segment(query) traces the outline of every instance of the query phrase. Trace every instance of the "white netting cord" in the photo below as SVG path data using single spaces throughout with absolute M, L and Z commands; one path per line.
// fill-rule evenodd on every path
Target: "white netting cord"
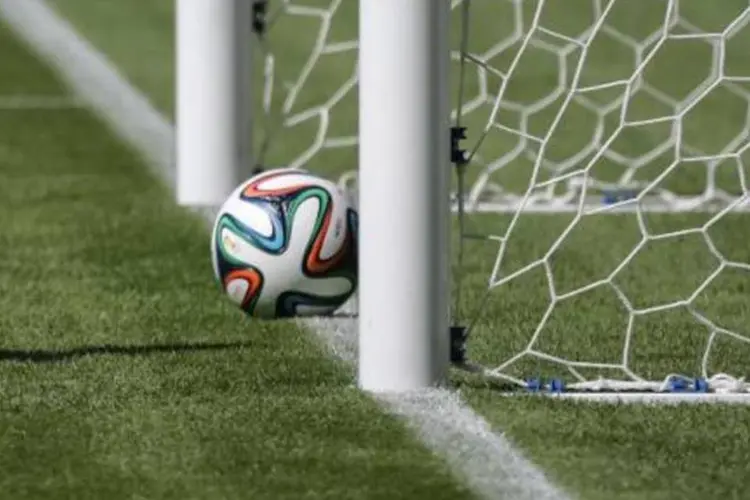
M 715 184 L 715 166 L 729 159 L 741 161 L 750 131 L 746 123 L 742 130 L 718 152 L 708 154 L 688 143 L 683 136 L 683 119 L 707 96 L 719 87 L 738 96 L 745 103 L 750 102 L 750 93 L 741 85 L 750 81 L 750 75 L 728 75 L 724 73 L 725 42 L 750 22 L 750 8 L 743 11 L 720 32 L 705 32 L 680 17 L 679 0 L 666 2 L 664 23 L 658 30 L 638 41 L 608 25 L 610 11 L 617 1 L 594 0 L 595 21 L 591 26 L 577 37 L 568 36 L 541 25 L 539 19 L 547 2 L 540 1 L 529 24 L 483 54 L 470 56 L 481 72 L 491 72 L 502 79 L 490 115 L 476 151 L 491 130 L 496 129 L 518 137 L 517 146 L 504 156 L 485 162 L 486 166 L 468 195 L 468 209 L 555 212 L 585 210 L 592 211 L 645 209 L 651 211 L 672 211 L 717 210 L 731 203 L 735 211 L 750 208 L 745 197 L 726 192 Z M 709 75 L 685 97 L 677 99 L 648 82 L 644 77 L 644 71 L 666 43 L 681 40 L 703 41 L 712 48 Z M 506 89 L 513 80 L 516 67 L 533 48 L 556 55 L 559 66 L 558 87 L 534 103 L 516 103 L 506 97 Z M 587 68 L 587 53 L 593 41 L 605 34 L 633 51 L 634 71 L 626 78 L 587 85 L 580 82 L 581 72 Z M 588 143 L 563 161 L 554 161 L 545 155 L 549 142 L 560 130 L 562 119 L 572 102 L 593 111 L 597 121 Z M 658 124 L 670 124 L 670 137 L 649 152 L 635 157 L 617 151 L 612 145 L 625 128 L 646 127 Z M 662 182 L 678 168 L 688 168 L 690 163 L 705 165 L 707 173 L 706 187 L 701 193 L 681 195 L 664 188 Z M 518 195 L 491 181 L 492 175 L 524 156 L 534 165 L 527 191 Z M 628 119 L 632 98 L 637 95 L 645 96 L 669 108 L 670 112 L 643 119 Z M 541 134 L 534 134 L 528 127 L 530 118 L 550 107 L 562 97 L 562 102 L 548 128 Z M 638 171 L 671 150 L 675 152 L 671 162 L 656 178 L 637 181 Z M 616 181 L 605 182 L 597 178 L 592 169 L 602 158 L 622 167 L 622 173 Z M 490 60 L 514 43 L 521 45 L 506 71 L 491 67 Z M 616 98 L 604 104 L 595 102 L 588 96 L 605 90 L 620 91 Z M 497 118 L 504 110 L 519 113 L 519 125 L 514 129 Z M 624 193 L 626 199 L 602 203 L 602 192 Z M 606 134 L 605 120 L 618 117 L 618 124 Z M 571 64 L 571 54 L 579 54 L 577 64 Z M 522 2 L 513 2 L 517 11 L 522 9 Z
M 741 13 L 720 32 L 705 32 L 681 16 L 679 0 L 666 1 L 664 25 L 647 36 L 636 39 L 612 26 L 609 10 L 620 1 L 591 0 L 593 20 L 585 31 L 575 36 L 559 33 L 539 22 L 548 1 L 538 1 L 532 16 L 523 9 L 530 4 L 521 0 L 501 0 L 513 8 L 514 28 L 480 53 L 469 52 L 465 55 L 474 84 L 471 94 L 464 95 L 460 108 L 464 115 L 490 114 L 473 149 L 472 164 L 476 172 L 466 196 L 468 211 L 574 212 L 582 202 L 590 210 L 635 210 L 635 198 L 645 210 L 662 212 L 716 210 L 736 201 L 739 195 L 716 184 L 716 167 L 727 160 L 739 160 L 748 137 L 747 128 L 717 152 L 706 153 L 684 139 L 682 120 L 694 107 L 718 88 L 735 94 L 745 102 L 750 102 L 750 94 L 743 84 L 750 82 L 750 75 L 723 75 L 725 42 L 745 27 L 750 19 L 747 11 Z M 299 106 L 300 93 L 311 85 L 309 79 L 316 66 L 332 57 L 356 54 L 358 40 L 331 40 L 330 31 L 343 0 L 332 0 L 315 7 L 291 0 L 277 0 L 269 17 L 271 28 L 279 18 L 293 17 L 317 20 L 317 33 L 307 58 L 295 74 L 281 81 L 275 73 L 277 55 L 271 50 L 266 59 L 265 109 L 270 114 L 273 85 L 283 88 L 280 130 L 289 130 L 304 124 L 316 126 L 304 151 L 283 161 L 284 165 L 301 166 L 331 150 L 353 150 L 357 143 L 356 130 L 343 134 L 331 132 L 331 121 L 338 111 L 337 107 L 357 86 L 356 66 L 335 88 L 327 89 L 326 98 L 308 107 Z M 702 41 L 712 47 L 711 74 L 688 95 L 676 98 L 644 79 L 644 73 L 666 42 Z M 544 52 L 558 61 L 558 86 L 532 102 L 516 102 L 505 93 L 519 64 Z M 589 84 L 579 82 L 581 71 L 587 69 L 586 51 L 598 37 L 605 37 L 629 50 L 634 68 L 628 77 Z M 596 123 L 588 142 L 561 161 L 544 153 L 570 103 L 590 110 Z M 625 128 L 643 127 L 671 124 L 671 134 L 649 151 L 632 156 L 612 146 Z M 691 164 L 706 171 L 706 184 L 700 193 L 678 193 L 664 186 L 663 180 L 677 169 L 687 168 Z M 492 178 L 522 161 L 531 163 L 534 172 L 525 190 L 511 189 Z M 647 97 L 671 111 L 643 119 L 626 119 L 632 100 Z M 493 129 L 516 138 L 513 147 L 500 153 L 480 151 Z M 657 178 L 643 178 L 642 172 L 670 150 L 681 151 Z M 592 170 L 600 160 L 613 163 L 619 174 L 615 179 L 600 179 Z M 556 110 L 555 118 L 544 131 L 532 130 L 530 123 L 540 115 Z M 357 182 L 354 168 L 341 175 L 341 183 L 351 187 Z M 510 111 L 517 118 L 512 126 L 497 117 Z M 604 103 L 592 97 L 604 92 L 619 94 Z M 513 63 L 501 69 L 492 62 L 502 56 Z M 744 198 L 733 209 L 750 210 L 750 204 Z M 453 0 L 452 7 L 457 16 L 462 0 Z M 462 59 L 459 50 L 453 52 L 454 62 Z
M 709 231 L 729 214 L 750 210 L 746 164 L 750 157 L 750 74 L 727 70 L 727 47 L 740 32 L 750 30 L 750 6 L 736 13 L 718 30 L 704 30 L 685 17 L 680 0 L 665 0 L 660 25 L 647 35 L 636 36 L 618 27 L 612 9 L 627 0 L 590 0 L 591 20 L 579 34 L 564 33 L 547 24 L 543 15 L 550 2 L 539 0 L 531 11 L 524 0 L 497 0 L 513 20 L 513 28 L 479 51 L 454 52 L 454 62 L 464 58 L 474 83 L 459 105 L 462 116 L 481 120 L 481 133 L 470 134 L 471 176 L 468 192 L 455 194 L 464 198 L 468 211 L 510 213 L 511 221 L 500 235 L 491 236 L 500 246 L 489 280 L 488 294 L 494 295 L 514 281 L 541 269 L 545 274 L 550 303 L 525 347 L 492 369 L 482 369 L 487 375 L 525 387 L 529 382 L 516 376 L 513 367 L 531 358 L 563 367 L 568 376 L 567 389 L 584 391 L 715 392 L 750 392 L 750 385 L 741 378 L 709 371 L 709 363 L 717 338 L 748 344 L 750 337 L 713 322 L 696 307 L 696 299 L 727 270 L 750 272 L 750 265 L 727 258 L 716 246 Z M 342 102 L 356 87 L 356 68 L 314 106 L 300 107 L 299 100 L 316 65 L 329 56 L 356 54 L 357 40 L 331 40 L 329 34 L 343 0 L 333 0 L 319 8 L 287 0 L 280 1 L 271 20 L 287 15 L 317 19 L 320 27 L 308 57 L 294 77 L 281 83 L 275 72 L 277 55 L 271 49 L 266 60 L 266 89 L 263 103 L 270 114 L 273 88 L 283 87 L 282 131 L 307 123 L 316 128 L 303 152 L 282 163 L 300 167 L 331 151 L 353 150 L 358 142 L 354 129 L 344 134 L 332 132 L 331 123 Z M 560 305 L 601 287 L 610 290 L 618 299 L 628 318 L 622 333 L 621 359 L 615 364 L 568 358 L 544 352 L 538 345 L 552 315 Z M 700 236 L 717 264 L 712 272 L 683 299 L 644 307 L 636 306 L 616 280 L 651 243 Z M 640 240 L 607 276 L 572 290 L 559 292 L 552 269 L 553 258 L 581 223 L 596 214 L 622 211 L 636 214 Z M 636 320 L 682 309 L 709 332 L 698 375 L 669 374 L 655 381 L 631 369 L 631 352 Z M 541 257 L 509 273 L 504 270 L 508 244 L 514 240 L 520 219 L 533 212 L 568 213 L 574 218 Z M 672 44 L 702 44 L 709 55 L 695 62 L 706 66 L 706 76 L 687 92 L 677 96 L 649 79 L 649 73 Z M 695 111 L 719 93 L 746 109 L 743 124 L 720 145 L 707 148 L 692 141 Z M 540 98 L 515 100 L 512 86 L 527 59 L 546 54 L 557 62 L 557 84 Z M 594 49 L 602 37 L 621 48 L 632 66 L 625 76 L 594 81 L 586 77 Z M 644 214 L 656 212 L 691 212 L 710 211 L 713 215 L 696 227 L 655 234 L 648 230 Z M 555 137 L 565 135 L 570 110 L 585 110 L 590 118 L 586 139 L 561 155 L 556 152 Z M 648 151 L 624 151 L 617 142 L 633 130 L 659 128 L 666 131 Z M 703 173 L 703 183 L 684 192 L 670 186 L 668 180 L 695 169 Z M 523 186 L 509 186 L 496 179 L 521 164 L 527 165 Z M 718 172 L 728 164 L 736 165 L 733 186 L 720 181 Z M 357 185 L 354 170 L 341 175 L 340 181 L 348 187 Z M 598 369 L 605 373 L 619 372 L 622 377 L 610 378 L 590 375 Z M 533 124 L 540 115 L 546 116 L 543 128 Z M 453 0 L 454 14 L 466 0 Z M 502 148 L 492 147 L 503 140 L 510 145 Z
M 285 17 L 296 17 L 315 20 L 318 24 L 314 42 L 303 64 L 292 78 L 281 80 L 277 75 L 277 59 L 285 54 L 274 53 L 274 47 L 264 45 L 264 68 L 263 111 L 267 118 L 275 113 L 273 102 L 275 88 L 281 87 L 284 95 L 280 106 L 281 124 L 274 130 L 266 130 L 266 134 L 282 137 L 284 131 L 309 123 L 315 124 L 316 130 L 303 152 L 291 158 L 284 158 L 282 165 L 286 167 L 298 168 L 305 166 L 316 156 L 327 150 L 336 149 L 354 149 L 357 144 L 356 129 L 345 135 L 332 135 L 329 129 L 331 118 L 337 105 L 352 92 L 358 82 L 356 65 L 343 82 L 336 89 L 328 89 L 328 98 L 312 106 L 301 108 L 298 103 L 301 93 L 309 83 L 311 74 L 322 58 L 331 56 L 357 54 L 359 40 L 355 39 L 333 42 L 329 40 L 330 29 L 337 12 L 342 4 L 342 0 L 329 0 L 326 5 L 318 7 L 291 0 L 271 1 L 271 11 L 268 16 L 269 33 L 273 33 L 274 25 Z M 351 170 L 342 175 L 340 182 L 348 187 L 356 180 L 356 170 Z
M 743 379 L 724 374 L 709 375 L 708 364 L 716 336 L 723 335 L 744 343 L 750 343 L 750 338 L 715 324 L 694 307 L 694 302 L 726 268 L 750 270 L 747 263 L 729 261 L 717 248 L 707 231 L 727 214 L 748 208 L 748 189 L 742 166 L 742 156 L 748 148 L 749 129 L 747 120 L 737 135 L 717 153 L 708 154 L 686 143 L 683 137 L 683 118 L 715 89 L 721 87 L 736 95 L 747 105 L 750 95 L 740 84 L 750 81 L 750 75 L 727 75 L 724 71 L 725 41 L 750 22 L 750 7 L 744 10 L 720 32 L 705 33 L 679 17 L 679 0 L 667 2 L 663 27 L 638 45 L 623 34 L 616 35 L 625 43 L 631 44 L 635 52 L 635 70 L 629 78 L 587 87 L 580 86 L 579 77 L 586 63 L 588 43 L 604 30 L 613 34 L 606 24 L 609 10 L 616 2 L 596 1 L 596 22 L 578 38 L 572 39 L 537 24 L 545 2 L 540 2 L 522 46 L 530 46 L 537 31 L 564 41 L 563 55 L 576 50 L 581 53 L 561 105 L 544 136 L 535 136 L 524 130 L 512 130 L 496 123 L 503 107 L 505 86 L 512 80 L 515 64 L 523 57 L 518 54 L 503 77 L 485 133 L 496 127 L 518 135 L 520 142 L 535 142 L 539 145 L 532 158 L 534 171 L 526 191 L 522 196 L 507 195 L 503 202 L 516 205 L 514 217 L 503 235 L 499 236 L 500 248 L 490 280 L 490 289 L 498 288 L 537 268 L 544 269 L 550 293 L 550 304 L 525 349 L 487 373 L 523 386 L 530 382 L 508 375 L 509 369 L 520 360 L 530 357 L 564 366 L 575 381 L 567 389 L 587 391 L 641 391 L 664 392 L 685 391 L 750 392 L 750 385 Z M 537 350 L 536 345 L 557 305 L 600 287 L 610 287 L 627 311 L 628 319 L 624 334 L 621 364 L 601 363 L 557 357 Z M 692 234 L 700 235 L 717 261 L 715 270 L 685 299 L 640 309 L 634 307 L 615 279 L 639 254 L 649 242 L 685 237 Z M 624 208 L 637 211 L 641 240 L 625 259 L 605 278 L 562 294 L 558 293 L 551 267 L 551 260 L 584 216 Z M 673 373 L 658 381 L 644 379 L 628 367 L 635 318 L 681 309 L 687 309 L 695 320 L 711 331 L 701 363 L 701 375 L 696 379 Z M 644 70 L 667 40 L 703 40 L 712 48 L 711 69 L 708 77 L 679 102 L 650 85 L 643 77 Z M 571 206 L 576 216 L 542 258 L 510 274 L 502 274 L 506 244 L 512 237 L 516 223 L 522 215 L 544 206 L 544 210 L 563 211 Z M 567 107 L 574 101 L 591 108 L 601 120 L 612 111 L 619 113 L 619 122 L 609 136 L 601 134 L 602 126 L 598 126 L 590 144 L 591 149 L 571 158 L 568 164 L 545 161 L 545 147 L 555 134 Z M 670 123 L 671 131 L 668 142 L 640 158 L 626 158 L 609 148 L 624 127 L 643 127 L 657 123 Z M 655 235 L 648 232 L 642 212 L 655 209 L 671 211 L 718 210 L 717 214 L 702 226 Z M 688 168 L 697 163 L 705 164 L 708 177 L 704 192 L 690 196 L 680 196 L 661 188 L 661 182 L 679 168 Z M 670 106 L 672 113 L 643 120 L 628 120 L 629 97 L 641 91 Z M 716 165 L 728 159 L 738 161 L 741 194 L 731 194 L 717 187 L 712 176 Z M 602 158 L 625 164 L 626 168 L 614 186 L 601 183 L 589 171 Z M 672 152 L 672 162 L 656 177 L 644 182 L 633 181 L 638 169 L 666 152 Z M 585 97 L 589 92 L 619 86 L 624 88 L 623 96 L 604 107 L 593 106 Z M 632 189 L 633 195 L 605 204 L 586 193 L 612 190 Z M 621 371 L 623 379 L 590 378 L 581 373 L 583 369 Z M 490 167 L 469 198 L 469 204 L 479 202 L 482 183 L 488 184 Z M 544 181 L 537 181 L 544 169 L 552 170 L 553 176 Z M 566 184 L 563 196 L 554 193 L 561 183 Z M 562 72 L 566 57 L 560 55 Z M 495 186 L 495 191 L 502 194 L 502 186 Z

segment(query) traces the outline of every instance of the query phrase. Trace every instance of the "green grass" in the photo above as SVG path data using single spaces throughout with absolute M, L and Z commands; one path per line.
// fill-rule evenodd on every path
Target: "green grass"
M 70 18 L 78 30 L 109 56 L 134 84 L 143 90 L 153 102 L 171 116 L 174 108 L 174 101 L 173 97 L 175 88 L 173 55 L 175 46 L 174 15 L 173 0 L 113 2 L 101 2 L 89 0 L 53 0 L 48 3 Z
M 503 397 L 480 380 L 459 378 L 463 393 L 472 405 L 521 446 L 563 486 L 586 499 L 665 499 L 746 498 L 748 487 L 748 414 L 746 409 L 715 406 L 679 408 L 578 405 L 555 401 Z M 634 214 L 612 217 L 588 216 L 579 221 L 548 260 L 558 295 L 609 276 L 625 258 L 630 263 L 612 280 L 638 309 L 689 297 L 720 263 L 703 237 L 696 234 L 649 243 L 632 258 L 627 257 L 642 237 Z M 60 9 L 168 113 L 172 108 L 173 70 L 171 60 L 173 29 L 172 1 L 93 2 L 89 0 L 55 0 Z M 620 364 L 629 314 L 610 287 L 601 286 L 556 305 L 534 348 L 570 360 Z M 496 366 L 525 349 L 550 302 L 544 269 L 537 267 L 492 292 L 471 339 L 471 354 L 487 365 Z M 633 324 L 628 366 L 641 375 L 657 378 L 675 370 L 698 375 L 710 329 L 696 321 L 685 306 L 636 318 Z M 717 153 L 746 128 L 747 100 L 719 86 L 685 116 L 682 154 Z M 670 40 L 661 48 L 643 74 L 649 85 L 679 100 L 709 75 L 711 46 L 698 40 Z M 720 327 L 748 334 L 750 276 L 747 271 L 726 268 L 696 297 L 692 307 Z M 321 25 L 315 17 L 281 16 L 269 33 L 269 42 L 278 57 L 273 110 L 277 120 L 287 82 L 295 82 Z M 571 216 L 522 216 L 511 235 L 501 271 L 509 273 L 542 258 L 573 220 Z M 524 54 L 507 88 L 506 101 L 527 106 L 554 91 L 560 68 L 554 55 L 534 47 Z M 579 85 L 593 85 L 629 77 L 634 72 L 634 50 L 605 33 L 591 43 Z M 320 57 L 290 113 L 324 103 L 348 78 L 354 66 L 354 53 Z M 515 20 L 511 1 L 472 0 L 470 51 L 482 53 L 511 31 Z M 561 162 L 583 149 L 594 133 L 597 120 L 592 110 L 573 102 L 547 144 L 546 159 Z M 609 17 L 612 29 L 642 41 L 662 24 L 667 2 L 652 0 L 618 0 Z M 462 311 L 472 315 L 481 301 L 498 246 L 490 242 L 468 242 Z M 548 0 L 540 18 L 543 26 L 572 37 L 592 24 L 591 0 Z M 705 31 L 719 31 L 747 5 L 739 1 L 681 0 L 680 15 Z M 750 263 L 745 236 L 745 215 L 724 217 L 705 232 L 725 261 Z M 318 124 L 312 120 L 284 131 L 273 141 L 265 160 L 280 165 L 300 156 L 312 143 Z M 667 140 L 671 131 L 663 123 L 625 129 L 610 150 L 631 157 L 642 156 Z M 727 370 L 746 376 L 750 345 L 722 334 L 712 347 L 707 368 L 712 372 Z M 725 75 L 748 75 L 750 28 L 744 27 L 726 41 Z M 681 193 L 698 193 L 706 187 L 706 168 L 702 164 L 683 164 L 660 185 Z M 319 150 L 307 166 L 331 176 L 356 166 L 356 148 Z M 708 215 L 647 215 L 642 222 L 651 235 L 700 226 L 708 221 Z M 332 109 L 329 138 L 354 133 L 356 92 L 352 92 Z M 356 38 L 356 2 L 344 0 L 331 25 L 330 43 Z M 528 355 L 507 370 L 516 376 L 567 376 L 565 367 Z M 522 191 L 529 183 L 530 160 L 519 157 L 491 177 L 509 188 Z M 667 106 L 642 90 L 630 99 L 629 119 L 642 120 L 670 113 Z M 729 159 L 716 167 L 717 186 L 739 193 L 746 165 Z M 478 153 L 489 160 L 510 151 L 517 138 L 493 128 Z M 529 133 L 545 134 L 563 101 L 559 98 L 528 118 Z M 504 234 L 508 228 L 508 216 L 473 216 L 470 225 L 475 232 Z M 637 179 L 652 179 L 675 159 L 673 149 L 656 156 L 638 172 Z M 602 180 L 614 180 L 626 170 L 611 157 L 597 161 L 590 171 Z M 489 104 L 467 115 L 470 145 L 475 144 L 488 117 Z M 607 104 L 622 96 L 623 88 L 589 93 L 590 103 Z M 516 43 L 487 63 L 499 70 L 506 69 L 520 45 Z M 506 106 L 496 123 L 512 127 L 520 125 L 520 113 Z M 619 376 L 620 370 L 580 370 L 585 376 Z M 467 78 L 467 95 L 478 93 L 477 74 L 472 70 Z M 537 1 L 523 2 L 524 19 L 528 24 Z M 602 122 L 609 133 L 618 123 L 615 113 Z M 328 6 L 328 0 L 305 0 L 306 5 Z M 574 68 L 580 53 L 568 55 L 568 68 Z M 498 87 L 498 77 L 488 76 L 490 92 Z M 475 179 L 480 169 L 473 166 L 468 177 Z M 546 43 L 561 43 L 542 34 Z M 454 42 L 459 24 L 455 17 Z
M 170 194 L 147 171 L 135 154 L 118 143 L 87 110 L 0 110 L 0 307 L 0 499 L 227 498 L 278 499 L 321 498 L 467 498 L 471 495 L 451 477 L 443 463 L 415 442 L 398 420 L 383 415 L 375 403 L 353 388 L 351 370 L 335 362 L 294 322 L 251 322 L 224 299 L 211 277 L 205 224 L 174 205 Z M 17 45 L 0 26 L 0 80 L 6 91 L 60 92 L 52 76 Z
M 748 452 L 744 444 L 748 438 L 747 408 L 709 406 L 682 408 L 635 406 L 584 405 L 568 402 L 520 398 L 509 402 L 487 389 L 466 389 L 463 393 L 470 403 L 493 423 L 499 426 L 541 466 L 552 472 L 552 477 L 582 499 L 668 500 L 720 498 L 747 499 Z
M 750 311 L 746 295 L 750 286 L 750 270 L 727 267 L 713 279 L 708 280 L 719 267 L 721 261 L 711 253 L 703 235 L 695 234 L 650 242 L 630 257 L 640 236 L 635 215 L 585 217 L 547 261 L 557 297 L 576 290 L 580 292 L 556 302 L 534 347 L 538 351 L 569 360 L 621 364 L 630 313 L 616 291 L 621 291 L 633 308 L 642 310 L 687 299 L 707 280 L 708 284 L 688 306 L 675 305 L 667 310 L 634 315 L 628 364 L 629 368 L 646 378 L 662 378 L 674 372 L 696 375 L 700 373 L 701 361 L 711 329 L 691 316 L 690 311 L 698 312 L 720 328 L 742 333 L 746 332 Z M 506 285 L 493 289 L 476 329 L 475 348 L 482 361 L 499 365 L 504 358 L 523 350 L 551 304 L 547 273 L 541 263 L 552 241 L 562 234 L 568 222 L 559 217 L 529 216 L 521 219 L 508 244 L 500 274 L 509 275 L 536 262 L 541 264 L 520 274 Z M 468 246 L 468 272 L 463 308 L 469 316 L 476 312 L 486 286 L 486 279 L 497 252 L 497 243 L 473 243 Z M 750 262 L 750 251 L 744 243 L 745 216 L 725 217 L 706 232 L 718 251 L 734 262 Z M 743 362 L 750 354 L 750 343 L 741 342 L 726 335 L 720 335 L 712 346 L 707 368 L 710 373 L 733 372 L 744 376 Z M 521 362 L 517 370 L 507 370 L 519 376 L 538 373 L 545 376 L 566 375 L 560 365 L 542 360 L 528 364 Z M 476 227 L 498 230 L 498 216 L 476 217 Z M 676 219 L 673 215 L 650 216 L 652 226 L 673 225 Z M 615 370 L 607 371 L 582 368 L 583 375 L 625 376 Z M 681 222 L 699 226 L 707 214 L 679 217 Z M 628 263 L 609 281 L 605 280 L 623 261 Z M 600 285 L 587 290 L 582 287 L 601 281 Z
M 746 498 L 750 456 L 744 444 L 750 430 L 748 409 L 717 406 L 690 407 L 601 406 L 521 397 L 512 400 L 499 395 L 496 386 L 469 377 L 459 382 L 464 397 L 492 423 L 506 432 L 560 483 L 583 498 L 666 499 Z M 569 360 L 619 364 L 622 360 L 628 314 L 610 287 L 602 286 L 557 304 L 534 346 L 537 351 Z M 489 366 L 497 366 L 526 348 L 550 303 L 543 268 L 536 268 L 492 292 L 470 343 L 471 356 Z M 674 372 L 698 375 L 710 330 L 690 316 L 685 306 L 635 319 L 628 366 L 641 376 L 658 378 Z M 717 264 L 697 237 L 674 241 L 652 252 L 644 251 L 616 281 L 636 305 L 644 307 L 689 295 Z M 604 278 L 628 254 L 635 231 L 634 216 L 607 216 L 588 219 L 551 261 L 559 293 Z M 696 300 L 696 308 L 719 325 L 745 334 L 750 317 L 747 295 L 750 285 L 748 272 L 726 271 Z M 506 263 L 509 270 L 520 268 L 540 257 L 548 249 L 548 240 L 560 234 L 565 222 L 558 217 L 528 216 L 513 235 Z M 496 252 L 496 245 L 475 243 L 470 246 L 469 271 L 463 303 L 464 310 L 473 313 L 481 299 L 487 274 Z M 711 373 L 727 371 L 744 376 L 750 345 L 727 336 L 717 338 L 707 365 Z M 734 250 L 732 257 L 745 263 L 750 260 L 744 237 L 745 220 L 742 216 L 727 219 L 711 233 L 718 246 Z M 571 378 L 565 367 L 528 354 L 504 372 L 521 378 L 533 376 Z M 579 371 L 585 376 L 624 377 L 620 370 L 583 369 Z M 497 230 L 501 218 L 494 214 L 475 221 L 476 227 Z M 674 216 L 653 217 L 658 222 L 674 222 Z M 696 225 L 696 216 L 682 219 Z

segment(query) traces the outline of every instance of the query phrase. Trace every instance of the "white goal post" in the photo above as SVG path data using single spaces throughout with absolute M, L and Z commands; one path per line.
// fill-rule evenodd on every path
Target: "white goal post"
M 176 104 L 177 200 L 182 205 L 200 207 L 220 205 L 235 188 L 250 175 L 252 168 L 251 142 L 252 130 L 252 32 L 251 21 L 252 3 L 248 0 L 177 0 L 176 5 Z
M 741 291 L 750 289 L 750 254 L 738 240 L 750 207 L 750 63 L 750 6 L 740 0 L 728 0 L 719 8 L 695 0 L 178 0 L 179 87 L 178 134 L 182 203 L 215 205 L 250 172 L 250 123 L 263 130 L 256 160 L 268 166 L 303 167 L 338 176 L 340 184 L 357 192 L 360 212 L 359 385 L 370 391 L 410 391 L 444 382 L 452 353 L 447 332 L 468 331 L 480 364 L 455 363 L 496 381 L 510 394 L 535 392 L 566 398 L 634 402 L 750 402 L 747 365 L 740 353 L 750 353 L 750 330 Z M 454 139 L 462 127 L 468 127 L 465 164 L 456 170 L 449 165 L 457 153 Z M 251 37 L 249 5 L 262 5 L 267 17 L 262 34 Z M 474 274 L 462 285 L 463 271 L 450 277 L 449 260 Z M 255 42 L 255 65 L 244 50 Z M 593 312 L 576 315 L 576 306 Z M 246 80 L 251 65 L 258 73 Z
M 449 47 L 448 43 L 449 3 L 445 0 L 361 0 L 359 14 L 359 181 L 363 188 L 359 190 L 360 233 L 359 240 L 359 383 L 363 389 L 375 391 L 406 391 L 435 385 L 445 379 L 449 356 L 449 238 L 451 217 L 449 203 L 449 114 L 448 81 Z
M 436 385 L 445 379 L 448 362 L 449 287 L 447 250 L 450 220 L 449 193 L 449 150 L 446 140 L 449 129 L 448 78 L 449 47 L 447 41 L 449 4 L 446 0 L 362 0 L 360 22 L 362 55 L 360 117 L 361 124 L 360 173 L 368 189 L 361 192 L 359 202 L 361 235 L 360 243 L 359 310 L 360 353 L 359 378 L 362 388 L 375 391 L 408 390 Z M 178 169 L 177 194 L 180 204 L 191 206 L 219 205 L 232 190 L 249 175 L 252 165 L 249 151 L 252 91 L 251 76 L 251 0 L 179 0 L 177 12 L 177 135 Z M 403 242 L 399 248 L 388 243 L 394 240 Z M 406 285 L 393 288 L 395 281 Z M 401 224 L 390 224 L 395 217 Z M 388 263 L 382 266 L 367 263 Z

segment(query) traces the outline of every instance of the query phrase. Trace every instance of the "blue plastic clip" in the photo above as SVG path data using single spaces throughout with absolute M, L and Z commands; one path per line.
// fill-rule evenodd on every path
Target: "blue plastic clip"
M 532 378 L 534 379 L 528 379 L 526 382 L 526 389 L 532 392 L 537 392 L 541 391 L 544 387 L 543 381 L 541 379 L 537 378 Z
M 553 392 L 557 393 L 564 392 L 565 390 L 565 384 L 563 380 L 559 379 L 553 379 L 550 384 L 550 391 Z
M 637 196 L 637 192 L 632 190 L 625 190 L 623 191 L 605 191 L 602 196 L 603 196 L 603 203 L 608 205 L 624 201 L 635 199 Z
M 670 392 L 682 392 L 686 391 L 689 387 L 688 382 L 683 379 L 679 378 L 675 378 L 670 380 L 669 387 Z
M 694 388 L 695 392 L 705 393 L 709 391 L 709 384 L 707 380 L 703 378 L 697 378 L 694 382 Z
M 603 194 L 603 203 L 608 205 L 613 204 L 617 202 L 617 197 L 615 193 L 610 192 L 606 192 L 604 193 Z

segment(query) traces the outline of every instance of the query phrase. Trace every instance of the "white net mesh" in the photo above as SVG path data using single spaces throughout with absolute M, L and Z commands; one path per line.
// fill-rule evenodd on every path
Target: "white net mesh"
M 747 220 L 739 213 L 749 209 L 747 176 L 750 159 L 750 9 L 746 1 L 664 0 L 454 0 L 455 119 L 468 128 L 469 162 L 457 193 L 474 216 L 462 222 L 463 241 L 477 247 L 458 256 L 466 279 L 458 289 L 456 315 L 468 314 L 477 358 L 496 367 L 486 372 L 523 386 L 529 374 L 566 380 L 571 388 L 602 390 L 678 390 L 683 382 L 691 389 L 748 391 L 741 377 L 750 348 L 745 293 L 750 293 L 750 253 L 741 240 Z M 264 102 L 267 135 L 260 149 L 267 165 L 307 166 L 354 185 L 356 158 L 356 1 L 272 1 L 266 42 Z

